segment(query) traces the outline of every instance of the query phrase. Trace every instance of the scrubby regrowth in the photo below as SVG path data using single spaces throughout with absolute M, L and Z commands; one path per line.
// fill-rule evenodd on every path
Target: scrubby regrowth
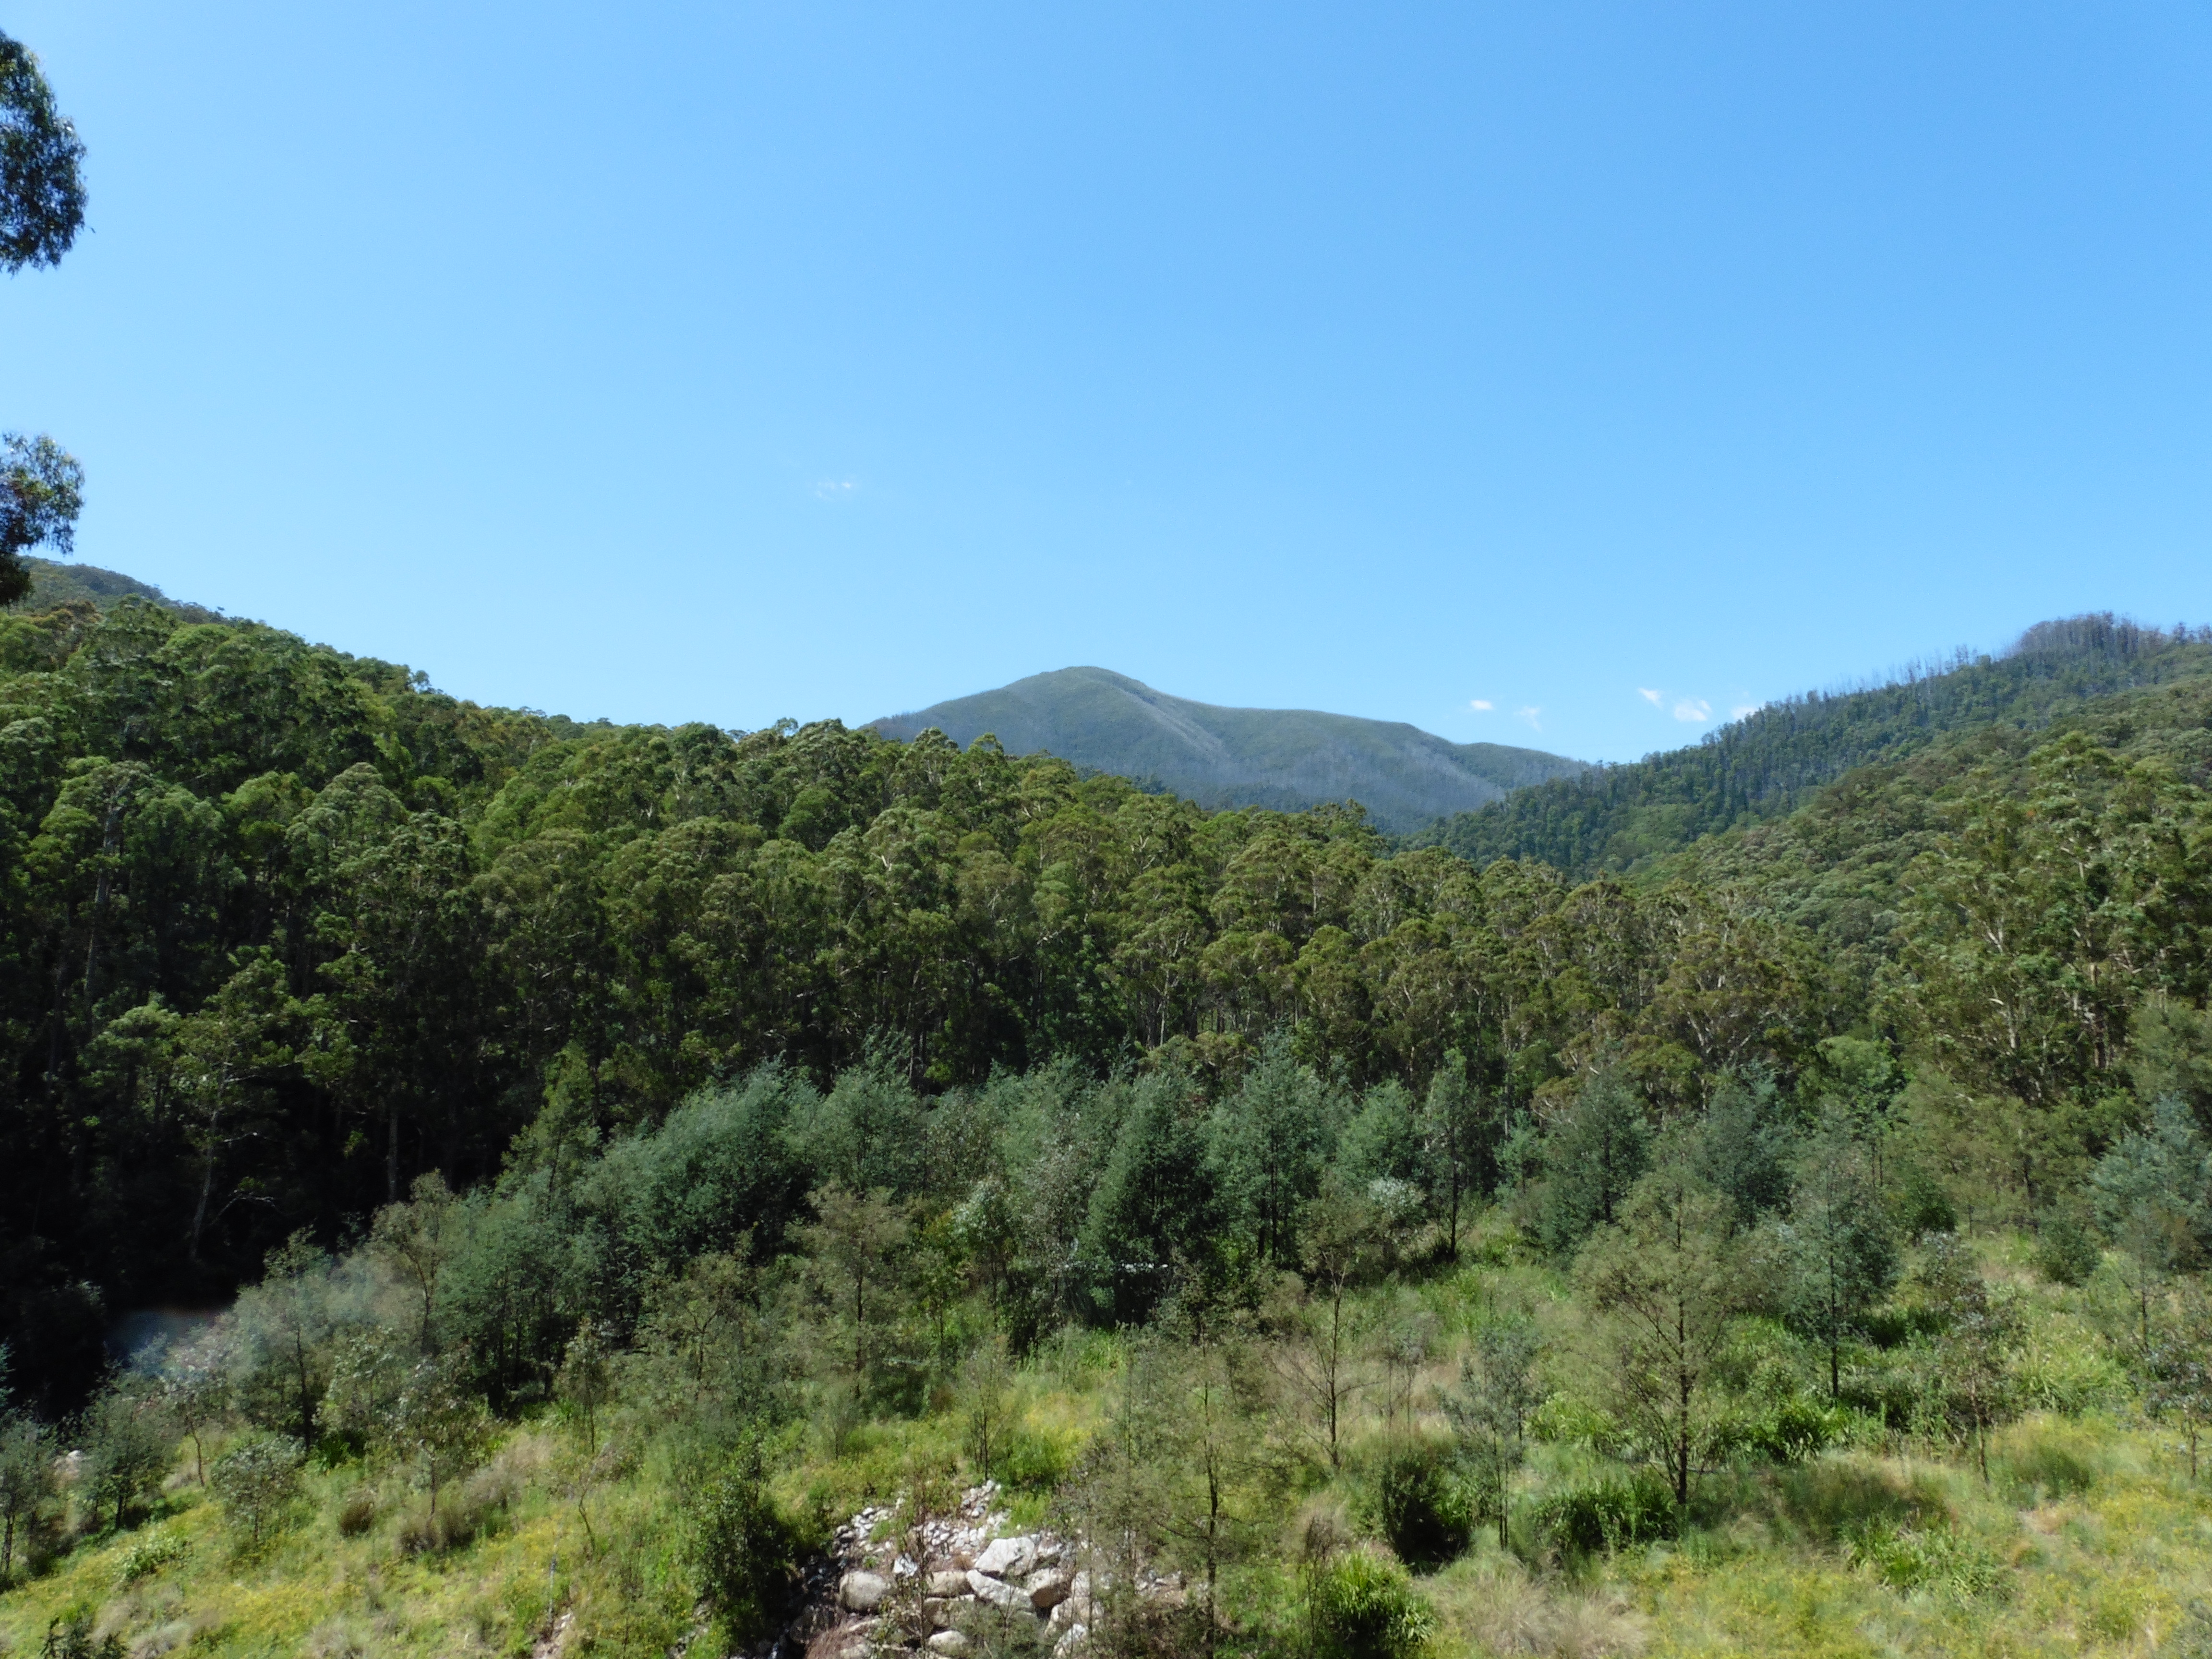
M 1385 842 L 1352 811 L 1212 813 L 1052 761 L 817 726 L 749 733 L 588 726 L 454 702 L 399 670 L 130 600 L 0 617 L 0 833 L 9 839 L 0 1215 L 9 1393 L 0 1436 L 0 1636 L 18 1653 L 996 1655 L 1412 1659 L 1415 1654 L 2191 1651 L 2212 1558 L 2200 1443 L 2212 1405 L 2212 1045 L 2211 673 L 2196 637 L 2053 634 L 2036 662 L 2037 718 L 1969 723 L 1833 784 L 1790 816 L 1700 840 L 1625 882 Z M 2084 675 L 2150 664 L 2144 684 L 2061 697 L 2076 647 Z

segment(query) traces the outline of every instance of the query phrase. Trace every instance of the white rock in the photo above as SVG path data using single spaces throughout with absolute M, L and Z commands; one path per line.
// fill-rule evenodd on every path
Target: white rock
M 891 1588 L 890 1582 L 880 1575 L 863 1571 L 853 1571 L 845 1574 L 840 1583 L 839 1597 L 840 1604 L 852 1612 L 870 1613 L 876 1609 Z
M 947 1629 L 936 1632 L 927 1639 L 926 1646 L 933 1652 L 945 1656 L 957 1656 L 967 1652 L 970 1645 L 968 1638 L 957 1630 Z
M 1028 1593 L 1032 1607 L 1040 1613 L 1048 1612 L 1067 1599 L 1072 1589 L 1073 1575 L 1060 1568 L 1044 1568 L 1029 1574 L 1023 1582 L 1023 1589 Z
M 936 1597 L 967 1596 L 970 1592 L 966 1571 L 955 1569 L 942 1569 L 930 1572 L 926 1582 L 927 1595 Z
M 1055 1644 L 1054 1650 L 1054 1659 L 1069 1659 L 1079 1648 L 1088 1633 L 1087 1626 L 1079 1622 L 1071 1625 Z
M 1036 1546 L 1034 1537 L 1024 1535 L 994 1540 L 975 1561 L 975 1570 L 997 1577 L 1017 1579 L 1024 1576 L 1036 1566 Z
M 987 1574 L 979 1569 L 969 1571 L 968 1583 L 978 1599 L 1003 1608 L 1028 1607 L 1030 1604 L 1027 1594 L 1018 1587 Z

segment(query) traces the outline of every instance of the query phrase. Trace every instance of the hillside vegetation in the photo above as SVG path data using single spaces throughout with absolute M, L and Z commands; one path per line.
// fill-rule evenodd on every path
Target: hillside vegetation
M 0 1425 L 0 1636 L 25 1653 L 758 1653 L 779 1636 L 832 1656 L 1397 1659 L 1478 1654 L 2193 1653 L 2212 1642 L 2212 1510 L 2198 1455 L 2212 1401 L 2212 678 L 2185 671 L 2198 640 L 2074 629 L 2061 666 L 1932 690 L 2009 711 L 1898 745 L 1778 816 L 1650 858 L 1632 883 L 1388 844 L 1353 811 L 1209 811 L 1054 760 L 817 726 L 753 732 L 585 726 L 445 699 L 404 670 L 131 602 L 0 620 L 9 856 L 6 1202 L 11 1404 Z M 1009 1533 L 1048 1529 L 1073 1553 L 1028 1580 L 899 1573 L 896 1559 L 988 1480 Z M 114 1314 L 204 1307 L 105 1372 L 97 1343 Z
M 1002 688 L 872 723 L 883 735 L 906 740 L 934 728 L 964 747 L 988 733 L 1013 755 L 1051 753 L 1081 768 L 1122 775 L 1211 807 L 1257 806 L 1290 811 L 1357 800 L 1385 830 L 1410 831 L 1437 817 L 1501 799 L 1512 790 L 1586 771 L 1583 763 L 1535 750 L 1489 744 L 1458 744 L 1407 725 L 1310 711 L 1223 708 L 1174 697 L 1103 668 L 1079 667 L 1033 676 Z
M 1549 781 L 1412 834 L 1409 845 L 1441 845 L 1478 864 L 1502 857 L 1535 859 L 1577 876 L 1632 872 L 1709 834 L 1785 816 L 1854 767 L 1903 760 L 1952 732 L 1995 728 L 2039 731 L 2063 712 L 2102 695 L 2212 673 L 2212 638 L 2185 629 L 2170 634 L 2097 615 L 2039 625 L 1999 658 L 1960 653 L 1947 664 L 1912 668 L 1887 684 L 1838 693 L 1808 693 L 1768 705 L 1691 746 Z

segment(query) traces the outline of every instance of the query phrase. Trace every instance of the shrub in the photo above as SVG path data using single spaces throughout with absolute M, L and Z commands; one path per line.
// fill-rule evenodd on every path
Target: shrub
M 1468 1495 L 1439 1448 L 1412 1445 L 1392 1452 L 1382 1464 L 1376 1482 L 1376 1507 L 1382 1530 L 1401 1559 L 1416 1570 L 1432 1570 L 1451 1560 L 1465 1550 L 1474 1518 Z
M 1336 1555 L 1309 1570 L 1307 1590 L 1308 1612 L 1316 1659 L 1401 1659 L 1420 1649 L 1435 1628 L 1434 1616 L 1402 1569 L 1361 1551 Z
M 209 1483 L 232 1525 L 246 1532 L 250 1547 L 258 1548 L 265 1537 L 283 1524 L 300 1494 L 302 1454 L 299 1443 L 286 1437 L 262 1434 L 241 1443 L 210 1467 Z
M 1006 1486 L 1013 1490 L 1049 1492 L 1066 1480 L 1071 1463 L 1067 1448 L 1054 1437 L 1024 1426 L 1016 1430 L 1006 1438 L 998 1471 Z
M 84 1443 L 83 1488 L 92 1502 L 96 1517 L 104 1510 L 116 1528 L 156 1489 L 171 1460 L 173 1447 L 150 1403 L 121 1389 L 105 1390 L 88 1409 L 79 1430 Z
M 497 1465 L 478 1471 L 459 1485 L 436 1510 L 410 1514 L 399 1528 L 398 1542 L 404 1553 L 429 1553 L 457 1549 L 495 1529 L 516 1493 L 517 1485 L 512 1473 Z
M 1609 1553 L 1633 1544 L 1674 1537 L 1677 1522 L 1673 1492 L 1664 1481 L 1649 1470 L 1639 1470 L 1626 1478 L 1607 1477 L 1551 1495 L 1537 1505 L 1534 1519 L 1538 1530 L 1565 1554 L 1581 1555 Z
M 377 1511 L 374 1493 L 366 1488 L 360 1488 L 348 1494 L 337 1511 L 337 1524 L 342 1536 L 356 1537 L 368 1531 L 374 1523 Z
M 1753 1401 L 1732 1418 L 1723 1437 L 1725 1449 L 1749 1453 L 1781 1463 L 1802 1462 L 1847 1437 L 1852 1426 L 1852 1413 L 1846 1408 L 1800 1393 Z
M 772 1628 L 791 1599 L 795 1577 L 796 1540 L 793 1529 L 778 1513 L 765 1487 L 757 1450 L 741 1448 L 701 1497 L 694 1523 L 690 1552 L 701 1590 L 734 1644 L 747 1644 Z
M 2033 1263 L 2045 1279 L 2059 1285 L 2079 1287 L 2088 1280 L 2101 1261 L 2101 1252 L 2098 1243 L 2072 1215 L 2056 1212 L 2045 1218 L 2039 1228 Z
M 152 1575 L 164 1566 L 181 1559 L 190 1553 L 190 1540 L 173 1532 L 161 1532 L 137 1540 L 125 1553 L 118 1571 L 118 1583 L 126 1586 Z

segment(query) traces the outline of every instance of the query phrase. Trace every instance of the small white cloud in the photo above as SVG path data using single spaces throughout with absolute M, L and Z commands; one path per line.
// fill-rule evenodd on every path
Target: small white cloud
M 1730 720 L 1741 720 L 1758 712 L 1765 705 L 1762 703 L 1753 702 L 1736 705 L 1732 708 L 1730 713 Z
M 1541 732 L 1540 717 L 1542 711 L 1540 706 L 1527 706 L 1516 711 L 1516 717 L 1524 720 L 1534 730 Z
M 1711 711 L 1710 703 L 1704 699 L 1685 698 L 1675 704 L 1673 712 L 1674 717 L 1681 721 L 1701 722 L 1710 719 Z
M 1643 688 L 1639 687 L 1637 691 L 1638 695 L 1656 708 L 1662 704 L 1662 692 L 1656 689 Z
M 857 492 L 860 487 L 859 481 L 854 478 L 817 480 L 812 486 L 812 492 L 817 499 L 828 501 L 847 499 Z
M 1470 701 L 1469 707 L 1473 711 L 1484 713 L 1492 712 L 1495 707 L 1491 700 L 1477 698 Z

